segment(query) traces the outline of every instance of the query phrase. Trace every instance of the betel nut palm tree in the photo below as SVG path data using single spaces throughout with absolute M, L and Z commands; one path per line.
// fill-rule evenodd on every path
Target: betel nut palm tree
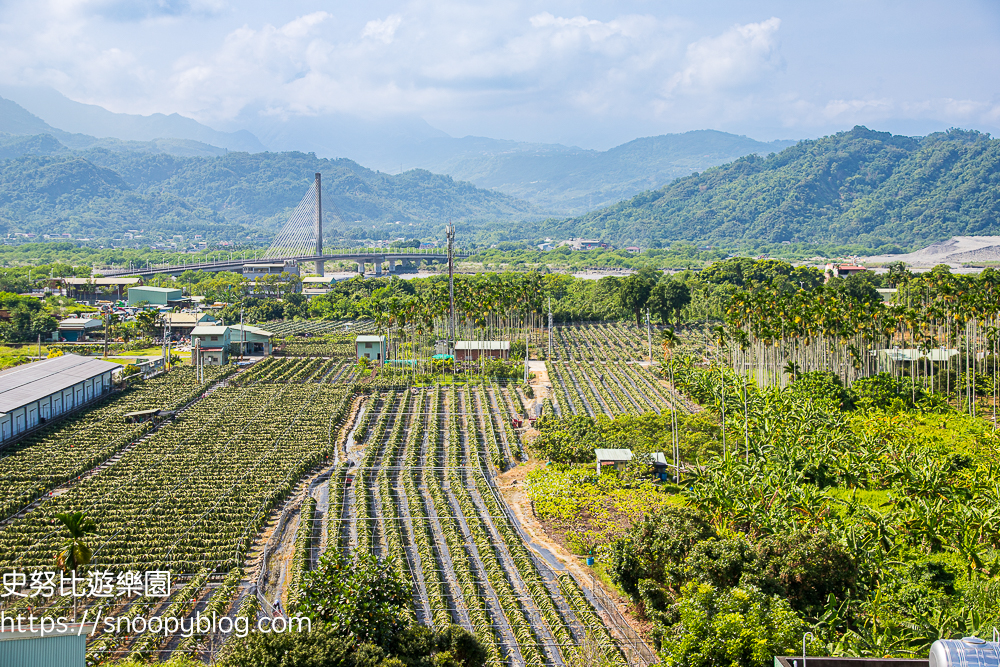
M 83 511 L 59 513 L 55 517 L 67 529 L 69 536 L 64 539 L 56 555 L 56 562 L 59 568 L 66 572 L 73 572 L 74 581 L 79 568 L 90 564 L 94 553 L 84 539 L 89 533 L 96 531 L 96 523 L 87 517 Z M 77 610 L 77 600 L 74 594 L 74 621 L 76 620 Z

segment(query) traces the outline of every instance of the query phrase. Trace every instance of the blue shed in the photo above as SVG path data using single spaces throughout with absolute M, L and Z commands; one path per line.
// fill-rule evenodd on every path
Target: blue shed
M 70 630 L 64 633 L 55 633 L 42 637 L 40 633 L 9 631 L 0 632 L 0 667 L 86 667 L 86 649 L 87 631 L 94 626 L 88 624 L 80 636 L 77 635 L 77 626 L 71 626 Z

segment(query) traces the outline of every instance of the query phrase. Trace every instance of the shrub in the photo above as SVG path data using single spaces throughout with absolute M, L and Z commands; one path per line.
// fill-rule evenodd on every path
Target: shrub
M 754 587 L 733 588 L 721 591 L 706 583 L 692 582 L 683 587 L 677 606 L 680 621 L 667 631 L 661 640 L 664 651 L 664 664 L 670 667 L 765 667 L 771 664 L 774 656 L 795 652 L 806 625 L 785 600 L 777 597 L 770 597 Z
M 681 566 L 694 546 L 699 542 L 715 536 L 715 531 L 704 512 L 691 508 L 666 506 L 655 514 L 646 516 L 633 528 L 633 537 L 620 540 L 611 547 L 610 569 L 613 577 L 626 593 L 636 598 L 640 597 L 640 580 L 649 579 L 661 586 L 676 589 L 684 579 Z

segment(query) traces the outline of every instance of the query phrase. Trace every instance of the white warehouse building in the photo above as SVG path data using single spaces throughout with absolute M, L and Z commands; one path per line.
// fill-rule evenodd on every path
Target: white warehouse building
M 122 368 L 117 364 L 70 354 L 23 365 L 0 372 L 0 445 L 10 441 L 50 419 L 77 409 L 109 393 L 112 388 L 112 373 Z

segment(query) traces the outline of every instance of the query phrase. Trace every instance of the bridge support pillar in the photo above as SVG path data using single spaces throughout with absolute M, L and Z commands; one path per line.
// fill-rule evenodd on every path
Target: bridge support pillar
M 377 276 L 381 276 L 382 274 L 382 261 L 381 259 L 377 259 L 374 264 L 375 270 L 375 275 Z
M 396 271 L 396 260 L 392 259 L 388 259 L 390 260 L 387 260 L 388 264 L 388 272 L 391 273 L 395 273 Z
M 317 260 L 315 263 L 315 270 L 319 277 L 323 277 L 325 273 L 325 262 L 322 260 Z
M 365 273 L 365 264 L 362 262 L 358 262 L 357 265 L 357 271 L 362 277 Z

